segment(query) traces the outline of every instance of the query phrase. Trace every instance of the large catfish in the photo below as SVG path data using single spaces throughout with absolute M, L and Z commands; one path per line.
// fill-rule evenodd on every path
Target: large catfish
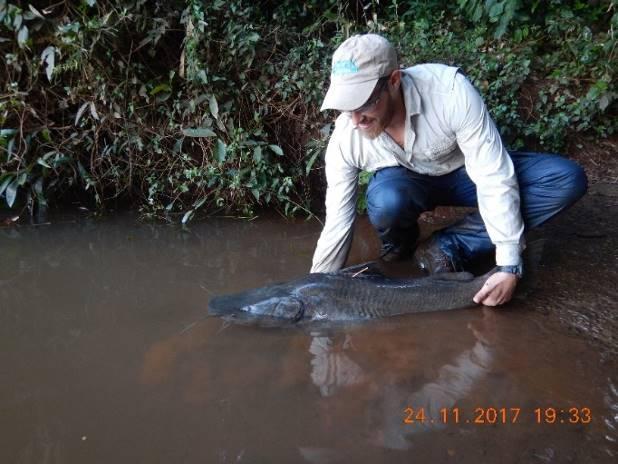
M 404 279 L 385 277 L 373 262 L 334 273 L 315 273 L 284 283 L 275 284 L 234 294 L 214 297 L 209 303 L 209 314 L 221 316 L 228 320 L 260 320 L 264 322 L 285 322 L 294 323 L 320 321 L 344 321 L 383 318 L 405 314 L 460 309 L 476 306 L 472 298 L 481 288 L 487 279 L 495 270 L 478 277 L 466 272 L 436 274 L 426 277 Z M 358 268 L 365 269 L 362 273 Z

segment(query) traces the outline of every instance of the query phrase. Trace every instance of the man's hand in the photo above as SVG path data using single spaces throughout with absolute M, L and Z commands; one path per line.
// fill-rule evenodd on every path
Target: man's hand
M 489 277 L 480 291 L 475 295 L 473 299 L 475 303 L 479 303 L 488 306 L 495 306 L 503 304 L 510 301 L 514 292 L 518 279 L 516 275 L 506 272 L 496 272 Z

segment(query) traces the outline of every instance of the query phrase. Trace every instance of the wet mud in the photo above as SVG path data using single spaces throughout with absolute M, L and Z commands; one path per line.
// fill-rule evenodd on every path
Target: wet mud
M 538 291 L 531 297 L 530 304 L 536 310 L 561 323 L 575 336 L 580 336 L 596 344 L 608 360 L 615 360 L 618 351 L 618 184 L 594 184 L 588 194 L 569 210 L 535 233 L 548 238 L 543 257 L 542 276 L 538 284 Z
M 24 226 L 0 228 L 0 375 L 0 446 L 3 462 L 18 463 L 257 463 L 286 462 L 331 463 L 427 462 L 436 463 L 614 463 L 618 452 L 618 386 L 616 377 L 617 197 L 614 186 L 597 184 L 573 209 L 535 233 L 547 240 L 536 290 L 524 301 L 515 301 L 503 309 L 477 308 L 453 312 L 420 314 L 333 328 L 271 328 L 231 325 L 206 315 L 210 296 L 290 279 L 307 273 L 320 228 L 317 222 L 285 221 L 277 217 L 245 221 L 214 219 L 182 229 L 175 226 L 141 224 L 129 215 L 106 219 L 64 218 L 39 227 Z M 365 219 L 358 221 L 350 263 L 374 259 L 378 241 Z M 447 210 L 425 218 L 427 230 L 450 218 Z

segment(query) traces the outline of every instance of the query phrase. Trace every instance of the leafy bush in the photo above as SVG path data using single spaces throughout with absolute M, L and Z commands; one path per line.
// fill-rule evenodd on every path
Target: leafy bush
M 518 0 L 392 0 L 388 2 L 296 1 L 188 0 L 154 1 L 8 2 L 0 0 L 0 47 L 4 71 L 0 101 L 0 196 L 6 205 L 21 211 L 44 212 L 48 205 L 75 198 L 101 209 L 121 201 L 140 208 L 144 216 L 189 221 L 197 211 L 252 215 L 257 208 L 272 207 L 285 214 L 308 213 L 317 186 L 321 186 L 320 167 L 333 114 L 318 111 L 328 80 L 330 57 L 336 46 L 352 33 L 372 31 L 386 35 L 400 48 L 403 65 L 432 61 L 461 66 L 482 93 L 509 147 L 533 146 L 557 152 L 574 133 L 604 138 L 616 132 L 616 36 L 618 21 L 614 1 L 551 0 L 547 2 L 522 2 Z
M 98 208 L 120 198 L 139 204 L 147 216 L 181 217 L 184 223 L 200 208 L 209 211 L 223 210 L 250 215 L 256 206 L 273 206 L 288 214 L 306 208 L 307 196 L 304 175 L 304 145 L 319 125 L 314 101 L 321 95 L 329 49 L 317 39 L 307 41 L 291 23 L 276 28 L 260 9 L 242 1 L 100 2 L 90 1 L 75 6 L 69 1 L 48 9 L 2 4 L 0 17 L 3 27 L 3 53 L 8 78 L 4 83 L 0 112 L 2 123 L 0 146 L 4 154 L 0 182 L 1 193 L 9 206 L 15 206 L 20 194 L 31 210 L 45 207 L 49 198 L 61 198 L 71 191 L 87 192 Z M 280 14 L 273 6 L 271 16 Z

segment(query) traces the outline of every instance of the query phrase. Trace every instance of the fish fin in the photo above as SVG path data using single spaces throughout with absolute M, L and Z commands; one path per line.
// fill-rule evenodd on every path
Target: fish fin
M 342 274 L 361 277 L 385 277 L 379 266 L 375 261 L 370 261 L 368 262 L 351 266 L 338 271 L 337 274 Z
M 475 279 L 475 276 L 469 272 L 449 272 L 445 273 L 441 273 L 430 275 L 428 278 L 435 280 L 456 281 L 470 281 Z

